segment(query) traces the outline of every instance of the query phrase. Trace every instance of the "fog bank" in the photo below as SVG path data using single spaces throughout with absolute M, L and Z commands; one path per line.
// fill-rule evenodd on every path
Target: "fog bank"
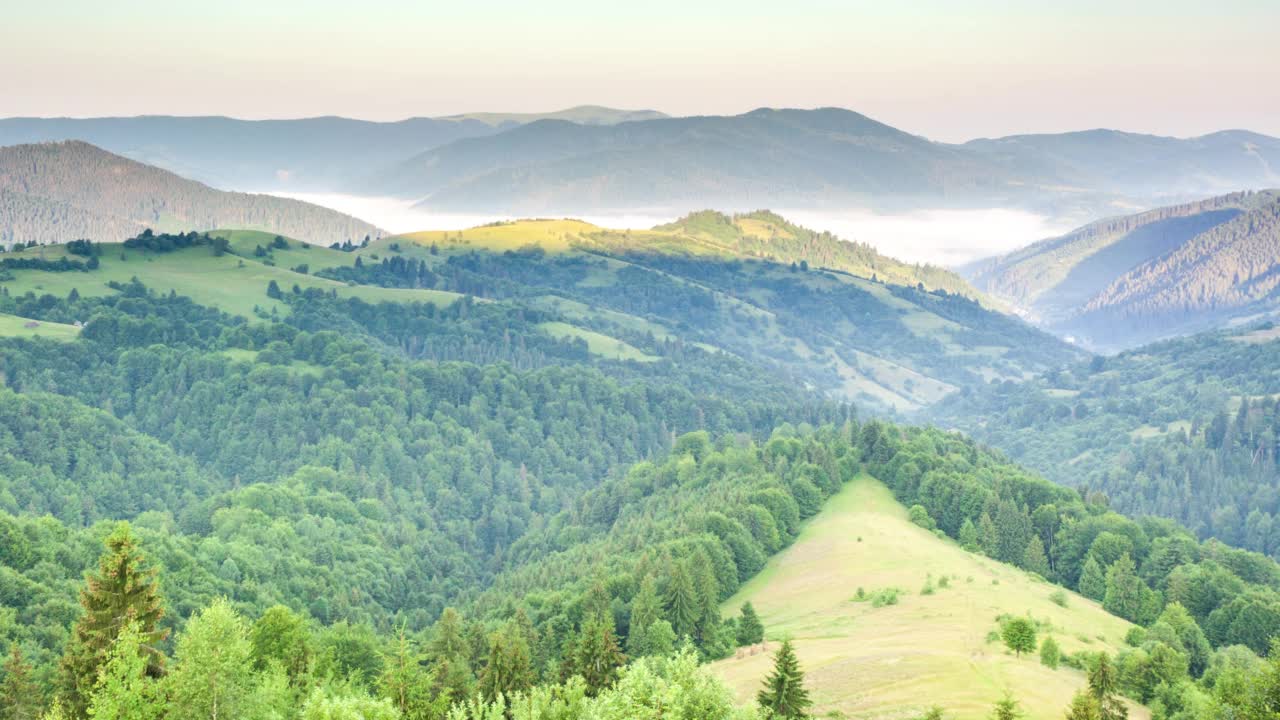
M 924 210 L 907 213 L 882 214 L 867 210 L 820 211 L 783 208 L 775 211 L 792 222 L 819 231 L 829 231 L 841 238 L 867 243 L 882 253 L 904 261 L 953 266 L 984 257 L 1008 252 L 1041 239 L 1064 233 L 1071 228 L 1034 213 L 1005 209 L 957 210 Z M 292 198 L 331 208 L 365 220 L 395 234 L 424 230 L 458 230 L 517 217 L 502 214 L 436 213 L 415 209 L 409 201 L 393 198 L 368 197 L 334 193 L 300 193 L 272 192 L 273 195 Z M 638 213 L 597 215 L 588 213 L 573 216 L 602 227 L 642 229 L 672 221 L 675 216 Z

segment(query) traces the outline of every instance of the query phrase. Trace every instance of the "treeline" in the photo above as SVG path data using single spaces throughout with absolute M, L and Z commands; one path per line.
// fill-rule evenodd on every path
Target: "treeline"
M 1115 508 L 1132 515 L 1157 515 L 1177 520 L 1204 537 L 1215 537 L 1233 545 L 1275 556 L 1280 550 L 1280 441 L 1280 413 L 1275 398 L 1280 389 L 1280 359 L 1269 339 L 1275 328 L 1264 325 L 1237 334 L 1215 333 L 1161 343 L 1115 356 L 1078 364 L 1021 384 L 1005 383 L 947 399 L 930 414 L 940 421 L 963 429 L 1058 482 L 1105 494 Z

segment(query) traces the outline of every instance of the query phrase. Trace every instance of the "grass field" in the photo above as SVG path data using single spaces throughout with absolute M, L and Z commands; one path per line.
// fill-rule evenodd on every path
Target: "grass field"
M 251 258 L 244 258 L 229 254 L 214 256 L 206 246 L 160 254 L 131 250 L 116 245 L 105 248 L 98 269 L 90 272 L 55 272 L 31 270 L 12 271 L 13 280 L 0 282 L 13 296 L 30 292 L 65 296 L 74 288 L 83 296 L 104 296 L 114 292 L 107 282 L 129 283 L 136 276 L 157 293 L 174 293 L 192 298 L 195 302 L 248 318 L 254 318 L 254 308 L 285 313 L 288 309 L 285 303 L 266 297 L 266 287 L 273 279 L 285 293 L 294 286 L 335 290 L 340 297 L 355 297 L 371 302 L 425 302 L 446 306 L 462 296 L 444 291 L 396 289 L 367 286 L 349 286 L 343 283 L 293 272 L 285 267 L 266 265 Z M 55 259 L 63 253 L 63 247 L 54 246 L 44 249 L 47 259 Z M 333 252 L 319 247 L 308 251 L 295 250 L 287 251 L 299 254 Z
M 35 321 L 7 314 L 0 314 L 0 337 L 14 337 L 27 338 L 42 337 L 54 340 L 63 341 L 73 340 L 79 335 L 80 329 L 72 325 L 44 322 L 35 323 L 36 327 L 27 327 Z
M 743 601 L 751 601 L 763 619 L 771 649 L 782 637 L 792 637 L 812 691 L 816 717 L 909 720 L 937 703 L 951 720 L 986 720 L 994 703 L 1008 691 L 1020 700 L 1029 720 L 1060 720 L 1073 694 L 1086 683 L 1083 673 L 1064 666 L 1055 671 L 1041 665 L 1037 656 L 1013 657 L 1000 643 L 986 641 L 1001 614 L 1029 615 L 1050 624 L 1052 635 L 1065 651 L 1118 649 L 1130 624 L 1103 611 L 1097 604 L 1070 592 L 1065 608 L 1048 599 L 1056 587 L 1019 570 L 967 552 L 908 521 L 906 512 L 883 484 L 863 476 L 848 484 L 805 528 L 795 544 L 771 560 L 767 567 L 723 606 L 726 615 L 735 614 Z M 716 662 L 711 668 L 734 688 L 742 702 L 750 700 L 771 668 L 771 654 L 760 653 Z M 897 604 L 877 608 L 870 602 L 854 602 L 858 587 L 869 593 L 894 587 L 905 591 Z M 948 577 L 948 586 L 928 595 L 921 592 L 928 578 Z M 1129 716 L 1135 720 L 1150 718 L 1146 709 L 1134 707 Z
M 646 354 L 628 343 L 606 335 L 588 330 L 566 323 L 553 321 L 541 323 L 538 327 L 547 334 L 560 339 L 571 338 L 581 338 L 587 343 L 589 352 L 595 355 L 617 360 L 632 360 L 642 362 L 658 361 L 658 357 Z

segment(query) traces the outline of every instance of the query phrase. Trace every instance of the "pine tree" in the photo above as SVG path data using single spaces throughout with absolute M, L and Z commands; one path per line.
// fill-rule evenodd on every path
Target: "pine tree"
M 997 702 L 992 714 L 993 720 L 1016 720 L 1024 716 L 1019 702 L 1007 694 L 1004 698 Z
M 1088 692 L 1098 707 L 1100 720 L 1126 720 L 1128 714 L 1126 706 L 1119 697 L 1119 673 L 1107 654 L 1103 652 L 1098 654 L 1096 661 L 1089 670 L 1087 676 Z
M 26 661 L 18 645 L 13 643 L 8 657 L 3 666 L 4 678 L 0 685 L 0 720 L 36 720 L 42 703 L 39 689 L 32 678 L 32 668 Z
M 751 603 L 746 601 L 741 608 L 741 614 L 737 626 L 737 642 L 739 646 L 751 645 L 762 641 L 764 636 L 764 628 Z
M 166 678 L 170 701 L 170 714 L 177 718 L 234 718 L 243 715 L 253 688 L 252 665 L 252 649 L 247 622 L 234 610 L 226 599 L 215 599 L 210 606 L 192 617 L 177 640 L 174 669 Z
M 528 690 L 534 683 L 528 646 L 518 627 L 509 622 L 502 630 L 491 637 L 491 644 L 487 662 L 479 682 L 479 692 L 488 702 L 493 702 L 500 696 L 510 699 L 514 694 Z
M 1077 586 L 1080 593 L 1088 598 L 1099 601 L 1104 599 L 1106 592 L 1106 575 L 1098 562 L 1091 553 L 1086 559 Z
M 404 720 L 426 720 L 442 717 L 447 713 L 448 701 L 447 696 L 435 696 L 432 690 L 432 675 L 425 670 L 415 646 L 402 627 L 397 634 L 395 643 L 385 662 L 383 672 L 377 683 L 379 694 L 391 702 Z
M 145 656 L 143 641 L 144 637 L 135 621 L 131 621 L 122 628 L 100 667 L 99 675 L 88 698 L 86 715 L 93 720 L 154 720 L 162 716 L 163 710 L 155 680 L 148 675 L 148 660 Z
M 1040 654 L 1041 664 L 1052 669 L 1058 669 L 1061 658 L 1061 652 L 1058 645 L 1051 636 L 1047 636 L 1041 643 Z
M 471 671 L 470 650 L 466 637 L 463 619 L 456 609 L 448 606 L 442 613 L 433 628 L 431 641 L 428 647 L 428 658 L 435 669 L 436 692 L 448 695 L 454 701 L 464 699 L 470 692 L 474 678 Z
M 154 570 L 145 568 L 144 558 L 128 523 L 119 523 L 105 541 L 106 551 L 100 561 L 98 572 L 89 576 L 80 598 L 83 614 L 74 627 L 60 666 L 60 681 L 66 711 L 73 717 L 83 717 L 88 709 L 89 697 L 98 679 L 99 670 L 106 660 L 126 624 L 134 624 L 138 636 L 136 646 L 143 657 L 148 677 L 159 677 L 163 671 L 163 656 L 157 646 L 167 637 L 167 630 L 157 628 L 164 612 Z
M 641 582 L 640 587 L 632 601 L 630 620 L 627 642 L 627 653 L 634 658 L 642 657 L 650 654 L 651 650 L 648 645 L 648 634 L 653 623 L 660 619 L 661 609 L 653 576 L 646 576 Z
M 719 584 L 710 562 L 704 552 L 697 552 L 690 563 L 691 578 L 694 582 L 697 605 L 696 638 L 705 648 L 714 636 L 720 623 L 719 602 Z
M 1079 692 L 1074 696 L 1066 716 L 1066 720 L 1102 720 L 1101 711 L 1095 698 L 1088 694 L 1083 692 Z
M 978 533 L 979 547 L 982 553 L 994 558 L 998 547 L 999 540 L 995 524 L 988 513 L 984 512 L 980 517 L 978 525 Z
M 1022 567 L 1027 570 L 1043 577 L 1048 577 L 1050 573 L 1049 563 L 1041 539 L 1034 535 L 1028 543 L 1022 559 Z
M 1107 611 L 1131 621 L 1137 621 L 1143 609 L 1143 583 L 1136 573 L 1136 567 L 1129 554 L 1125 552 L 1108 570 L 1106 576 L 1106 588 L 1102 605 Z
M 698 610 L 697 593 L 684 563 L 676 563 L 673 568 L 672 575 L 669 581 L 666 596 L 666 604 L 667 616 L 679 638 L 695 637 L 698 618 Z
M 584 679 L 589 694 L 593 696 L 613 685 L 617 678 L 619 669 L 625 664 L 626 658 L 618 645 L 610 618 L 597 614 L 584 623 L 573 656 L 573 668 L 575 673 Z
M 804 686 L 804 676 L 790 640 L 785 640 L 775 656 L 773 673 L 764 681 L 764 685 L 757 695 L 757 701 L 763 712 L 765 718 L 795 719 L 808 717 L 808 709 L 812 705 L 807 690 Z
M 961 526 L 958 535 L 958 540 L 962 548 L 970 552 L 980 552 L 982 548 L 978 529 L 970 518 L 966 518 Z

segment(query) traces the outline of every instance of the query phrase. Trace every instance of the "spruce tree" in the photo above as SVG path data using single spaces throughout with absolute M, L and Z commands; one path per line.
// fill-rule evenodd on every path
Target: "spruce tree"
M 433 628 L 431 641 L 428 647 L 428 658 L 435 671 L 436 692 L 446 694 L 454 701 L 464 699 L 470 692 L 474 678 L 471 671 L 470 650 L 467 642 L 463 619 L 456 609 L 448 606 L 442 613 Z
M 1129 554 L 1125 553 L 1107 570 L 1103 606 L 1107 611 L 1131 621 L 1137 621 L 1143 609 L 1143 583 L 1136 573 L 1136 567 Z
M 1058 645 L 1051 636 L 1047 636 L 1041 643 L 1040 654 L 1041 664 L 1052 669 L 1058 669 L 1061 658 L 1061 651 Z
M 653 576 L 647 575 L 641 582 L 640 587 L 632 601 L 630 620 L 627 641 L 627 653 L 635 659 L 652 653 L 648 643 L 650 627 L 660 618 L 661 609 Z
M 3 666 L 4 678 L 0 685 L 0 720 L 34 720 L 38 719 L 41 703 L 40 691 L 31 676 L 32 668 L 26 661 L 18 645 L 13 643 L 8 657 Z
M 992 716 L 993 720 L 1017 720 L 1024 715 L 1019 702 L 1007 694 L 1006 696 L 996 703 Z
M 763 712 L 764 718 L 796 719 L 808 717 L 808 709 L 812 705 L 807 690 L 804 686 L 804 677 L 790 639 L 784 641 L 775 656 L 773 672 L 765 679 L 763 687 L 757 695 L 757 701 Z
M 676 563 L 673 568 L 666 595 L 666 604 L 667 616 L 679 638 L 695 638 L 699 611 L 696 591 L 687 569 L 683 563 Z
M 533 684 L 534 680 L 527 643 L 520 630 L 514 623 L 508 623 L 500 632 L 493 634 L 488 659 L 479 681 L 479 691 L 486 701 L 493 702 L 500 696 L 509 699 L 516 693 L 527 691 Z
M 690 573 L 694 583 L 697 605 L 696 637 L 705 649 L 715 634 L 720 623 L 719 602 L 719 584 L 710 562 L 704 552 L 697 552 L 690 561 Z
M 162 675 L 164 655 L 157 648 L 167 635 L 167 631 L 157 626 L 164 613 L 154 570 L 147 568 L 128 523 L 119 523 L 105 541 L 106 551 L 101 559 L 97 573 L 88 576 L 80 598 L 84 613 L 73 628 L 60 668 L 60 683 L 66 710 L 71 717 L 84 717 L 101 667 L 105 663 L 124 627 L 130 623 L 136 628 L 137 647 L 149 678 Z
M 1106 652 L 1101 652 L 1087 674 L 1088 689 L 1099 710 L 1100 720 L 1126 720 L 1128 714 L 1126 706 L 1119 697 L 1119 673 Z
M 1077 587 L 1081 594 L 1093 600 L 1100 601 L 1104 599 L 1106 591 L 1106 574 L 1094 556 L 1090 553 L 1085 560 Z
M 762 641 L 764 636 L 764 628 L 751 603 L 746 601 L 741 608 L 741 614 L 737 626 L 737 642 L 739 646 L 751 645 Z
M 978 529 L 970 518 L 966 518 L 960 528 L 958 535 L 958 541 L 962 548 L 970 552 L 980 552 L 982 548 Z
M 998 547 L 999 539 L 996 527 L 990 516 L 987 512 L 983 512 L 979 519 L 978 528 L 978 539 L 981 552 L 991 557 L 995 557 Z
M 593 696 L 612 686 L 617 679 L 619 670 L 626 663 L 626 657 L 621 650 L 614 634 L 612 619 L 597 613 L 584 623 L 575 648 L 572 663 L 574 672 L 583 678 L 586 684 L 588 693 Z
M 1041 539 L 1037 536 L 1033 536 L 1029 542 L 1023 555 L 1021 564 L 1024 569 L 1047 578 L 1051 572 Z

